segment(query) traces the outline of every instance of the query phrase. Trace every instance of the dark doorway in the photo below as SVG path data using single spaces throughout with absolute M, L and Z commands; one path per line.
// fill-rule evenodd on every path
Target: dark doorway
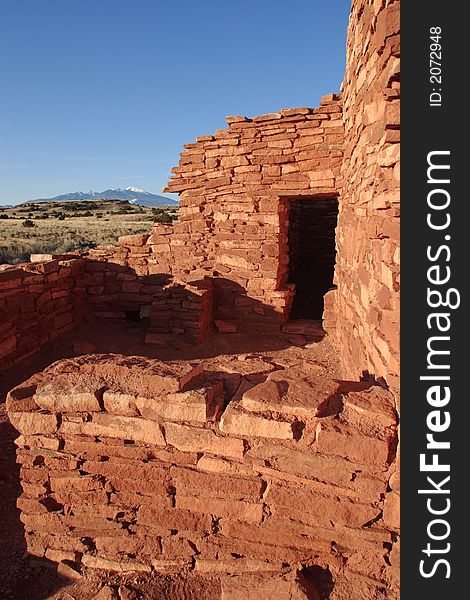
M 321 319 L 323 312 L 323 296 L 332 287 L 336 254 L 335 243 L 335 230 L 337 222 L 338 208 L 337 199 L 333 198 L 291 200 L 289 206 L 289 229 L 288 233 L 289 251 L 289 282 L 297 285 L 290 316 L 291 319 Z

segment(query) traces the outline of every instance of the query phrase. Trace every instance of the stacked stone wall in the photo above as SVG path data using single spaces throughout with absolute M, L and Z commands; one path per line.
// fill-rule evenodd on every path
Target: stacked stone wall
M 340 206 L 337 233 L 337 263 L 335 280 L 338 290 L 329 294 L 326 325 L 335 326 L 345 375 L 355 379 L 364 375 L 385 380 L 396 392 L 398 388 L 399 354 L 399 171 L 400 39 L 399 2 L 388 0 L 356 0 L 352 6 L 348 31 L 346 72 L 343 85 L 344 157 L 341 170 L 343 185 L 340 196 Z
M 395 539 L 397 508 L 389 499 L 388 482 L 393 475 L 396 444 L 396 421 L 392 395 L 380 387 L 328 379 L 294 369 L 276 370 L 272 364 L 256 358 L 244 362 L 237 389 L 229 391 L 233 375 L 189 363 L 164 363 L 138 357 L 91 355 L 56 363 L 9 393 L 8 408 L 11 421 L 21 434 L 17 441 L 23 491 L 18 501 L 30 554 L 111 571 L 193 571 L 214 573 L 277 572 L 315 565 L 329 573 L 334 587 L 329 599 L 392 597 L 397 575 Z
M 149 327 L 146 339 L 148 343 L 166 344 L 170 339 L 180 338 L 191 343 L 197 343 L 204 340 L 210 329 L 213 319 L 213 287 L 210 279 L 193 276 L 182 273 L 175 277 L 174 262 L 158 262 L 158 252 L 154 262 L 150 262 L 151 255 L 155 254 L 152 234 L 147 234 L 120 237 L 117 245 L 103 247 L 90 251 L 85 262 L 85 283 L 90 310 L 95 317 L 103 319 L 132 320 L 149 319 Z
M 288 268 L 288 241 L 287 237 L 289 198 L 335 197 L 340 187 L 340 170 L 342 151 L 341 98 L 331 94 L 324 97 L 319 108 L 286 109 L 274 114 L 263 115 L 249 119 L 245 117 L 227 117 L 228 129 L 220 130 L 213 135 L 198 137 L 196 143 L 186 145 L 167 191 L 180 193 L 181 199 L 179 227 L 190 235 L 201 255 L 197 266 L 215 275 L 216 309 L 220 309 L 220 317 L 242 321 L 251 327 L 269 327 L 270 323 L 279 326 L 288 316 L 294 290 L 287 282 Z
M 0 271 L 0 370 L 7 368 L 12 364 L 39 350 L 42 346 L 73 327 L 86 314 L 86 291 L 83 280 L 84 262 L 80 257 L 65 256 L 61 259 L 42 255 L 33 255 L 31 263 L 14 266 L 4 266 Z
M 398 390 L 399 246 L 399 1 L 384 0 L 356 0 L 352 5 L 347 44 L 347 62 L 343 97 L 332 94 L 324 97 L 319 108 L 288 109 L 250 119 L 237 116 L 227 118 L 228 128 L 198 138 L 194 144 L 187 144 L 167 191 L 181 193 L 180 221 L 171 226 L 155 225 L 152 234 L 121 237 L 117 245 L 97 248 L 85 256 L 85 289 L 90 310 L 102 316 L 122 315 L 132 311 L 156 316 L 151 304 L 161 302 L 161 289 L 174 278 L 213 278 L 213 293 L 187 321 L 207 324 L 210 304 L 217 319 L 238 321 L 245 326 L 277 330 L 289 316 L 295 289 L 289 278 L 288 224 L 289 203 L 293 200 L 339 196 L 339 218 L 336 232 L 337 254 L 334 289 L 325 295 L 324 327 L 338 339 L 345 376 L 375 378 Z M 82 310 L 73 308 L 82 300 L 82 284 L 68 278 L 64 265 L 58 273 L 34 273 L 23 267 L 2 272 L 0 308 L 5 316 L 1 326 L 1 354 L 7 362 L 25 355 L 76 321 Z M 168 321 L 167 329 L 182 327 Z M 37 314 L 39 324 L 30 324 Z
M 177 276 L 210 277 L 214 279 L 214 308 L 216 317 L 236 321 L 245 326 L 278 330 L 289 314 L 294 288 L 288 282 L 288 221 L 289 199 L 336 197 L 340 188 L 340 170 L 342 150 L 341 98 L 337 95 L 331 94 L 324 97 L 319 108 L 286 109 L 274 114 L 262 115 L 252 119 L 236 116 L 227 118 L 228 128 L 209 136 L 200 136 L 194 144 L 186 144 L 167 191 L 181 193 L 181 203 L 178 222 L 171 226 L 156 224 L 151 235 L 125 236 L 114 246 L 105 246 L 89 251 L 89 258 L 131 268 L 139 278 L 159 274 Z
M 133 259 L 127 260 L 126 248 L 129 254 L 138 254 L 151 234 L 123 237 L 119 245 L 113 246 L 110 256 L 103 257 L 103 252 L 108 252 L 110 248 L 97 250 L 95 255 L 64 254 L 59 256 L 49 255 L 31 255 L 31 262 L 15 266 L 5 265 L 0 272 L 0 370 L 8 369 L 15 363 L 38 351 L 46 344 L 72 329 L 84 320 L 90 322 L 95 319 L 128 322 L 147 320 L 146 343 L 163 345 L 169 342 L 195 344 L 202 342 L 210 331 L 213 321 L 213 287 L 212 280 L 183 274 L 175 278 L 163 271 L 148 275 L 148 269 L 140 269 Z M 124 248 L 125 259 L 118 261 L 120 248 Z

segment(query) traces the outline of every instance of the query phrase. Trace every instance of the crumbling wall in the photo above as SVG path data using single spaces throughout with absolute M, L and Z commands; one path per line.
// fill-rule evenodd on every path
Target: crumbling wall
M 392 598 L 398 580 L 395 552 L 396 506 L 384 506 L 396 448 L 396 421 L 392 395 L 380 387 L 328 379 L 294 369 L 280 370 L 258 358 L 247 359 L 242 365 L 238 389 L 230 391 L 234 373 L 203 371 L 204 366 L 188 363 L 163 363 L 145 358 L 114 355 L 90 355 L 58 362 L 10 392 L 7 403 L 10 420 L 21 434 L 17 441 L 23 491 L 18 501 L 29 553 L 56 561 L 66 560 L 100 569 L 126 571 L 273 572 L 316 565 L 331 576 L 330 600 Z
M 73 327 L 86 314 L 86 291 L 81 278 L 84 271 L 84 261 L 78 256 L 65 255 L 61 258 L 54 258 L 48 255 L 32 255 L 33 262 L 19 265 L 2 267 L 0 271 L 0 370 L 6 369 L 16 362 L 37 351 L 45 344 Z
M 86 257 L 84 279 L 90 311 L 98 319 L 136 320 L 149 319 L 147 343 L 165 344 L 172 338 L 180 338 L 190 343 L 197 343 L 203 341 L 209 332 L 213 319 L 213 288 L 211 279 L 183 274 L 177 276 L 171 275 L 173 268 L 159 265 L 158 269 L 151 269 L 147 261 L 143 263 L 141 257 L 148 256 L 153 250 L 150 233 L 120 237 L 118 245 L 99 248 L 93 251 Z
M 131 322 L 145 320 L 147 324 L 146 343 L 163 345 L 171 341 L 177 344 L 196 344 L 202 342 L 210 332 L 213 321 L 213 287 L 211 279 L 188 275 L 172 276 L 163 271 L 148 275 L 149 268 L 141 269 L 132 259 L 128 260 L 128 254 L 138 253 L 151 236 L 147 235 L 124 236 L 118 245 L 113 246 L 110 256 L 103 256 L 104 248 L 97 250 L 96 255 L 75 254 L 53 255 L 32 255 L 30 263 L 3 267 L 0 271 L 0 370 L 6 369 L 77 325 L 83 320 L 106 319 Z M 121 247 L 123 256 L 119 257 Z
M 186 145 L 167 191 L 181 194 L 179 221 L 173 225 L 155 225 L 151 236 L 124 236 L 117 245 L 98 248 L 89 252 L 89 258 L 130 267 L 139 277 L 155 274 L 205 276 L 214 278 L 214 305 L 217 318 L 237 321 L 244 326 L 278 330 L 288 315 L 294 289 L 287 283 L 288 269 L 287 218 L 289 198 L 333 197 L 339 193 L 342 144 L 341 99 L 332 94 L 324 97 L 319 108 L 286 109 L 274 114 L 263 115 L 249 119 L 245 117 L 227 117 L 229 128 L 218 131 L 213 135 L 199 137 L 195 143 Z
M 285 109 L 275 114 L 262 115 L 249 120 L 245 117 L 227 117 L 229 128 L 197 139 L 196 144 L 188 144 L 167 190 L 181 193 L 181 220 L 205 232 L 206 259 L 219 277 L 224 277 L 216 295 L 216 306 L 221 306 L 221 318 L 242 318 L 247 325 L 260 327 L 285 320 L 288 315 L 294 290 L 287 282 L 288 264 L 287 225 L 288 203 L 282 199 L 297 197 L 334 196 L 338 191 L 342 143 L 341 100 L 333 95 L 323 97 L 320 108 Z
M 398 386 L 399 360 L 399 100 L 400 93 L 399 80 L 400 69 L 399 54 L 399 1 L 354 0 L 348 30 L 346 74 L 344 79 L 343 114 L 345 136 L 342 169 L 343 187 L 341 191 L 337 236 L 337 262 L 335 280 L 338 290 L 328 293 L 326 326 L 330 331 L 335 326 L 345 375 L 355 379 L 365 374 L 384 380 L 397 392 Z

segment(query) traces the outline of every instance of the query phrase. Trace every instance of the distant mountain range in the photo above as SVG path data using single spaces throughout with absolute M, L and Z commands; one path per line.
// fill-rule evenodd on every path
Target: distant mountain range
M 49 202 L 75 200 L 96 200 L 101 199 L 110 200 L 114 199 L 128 201 L 129 203 L 141 206 L 177 206 L 178 202 L 170 198 L 164 196 L 153 194 L 142 189 L 131 186 L 126 188 L 108 189 L 101 192 L 96 192 L 92 191 L 86 192 L 77 192 L 69 193 L 50 198 L 45 198 L 27 201 L 28 203 L 39 202 Z

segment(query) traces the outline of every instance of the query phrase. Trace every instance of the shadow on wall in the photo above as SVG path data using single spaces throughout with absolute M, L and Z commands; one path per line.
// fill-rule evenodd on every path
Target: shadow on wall
M 237 283 L 223 278 L 205 279 L 202 290 L 187 282 L 181 283 L 165 273 L 138 277 L 134 270 L 124 266 L 95 262 L 88 273 L 82 275 L 81 286 L 87 285 L 89 302 L 81 319 L 70 328 L 39 346 L 31 345 L 29 354 L 16 362 L 2 361 L 0 376 L 0 392 L 2 396 L 10 389 L 57 360 L 89 353 L 114 353 L 155 358 L 162 360 L 193 360 L 214 358 L 222 355 L 233 356 L 251 353 L 276 351 L 321 341 L 325 333 L 319 322 L 311 322 L 304 328 L 295 322 L 281 332 L 277 314 L 273 308 L 246 296 L 246 290 Z M 232 307 L 246 299 L 250 307 L 246 320 L 229 320 Z M 201 301 L 201 295 L 212 297 L 212 305 Z M 229 333 L 220 333 L 217 326 L 223 331 L 228 327 Z M 195 333 L 199 334 L 199 342 L 196 338 Z
M 20 520 L 20 512 L 16 505 L 17 499 L 22 492 L 20 481 L 19 466 L 16 462 L 16 448 L 14 442 L 18 433 L 6 419 L 6 415 L 0 415 L 0 523 L 1 527 L 0 540 L 0 598 L 16 600 L 45 600 L 68 583 L 67 579 L 56 572 L 57 564 L 45 558 L 39 562 L 27 559 L 25 555 L 26 549 L 24 527 Z
M 56 342 L 65 334 L 83 323 L 92 324 L 93 318 L 124 323 L 147 325 L 148 342 L 163 346 L 178 338 L 180 351 L 186 345 L 201 344 L 210 334 L 214 321 L 220 332 L 243 331 L 253 334 L 279 334 L 285 319 L 286 306 L 293 291 L 270 292 L 269 305 L 259 298 L 250 296 L 243 285 L 213 272 L 210 277 L 185 274 L 176 278 L 164 272 L 138 276 L 134 268 L 105 261 L 78 259 L 57 259 L 25 266 L 1 273 L 0 282 L 0 372 L 8 369 L 14 364 Z M 259 350 L 255 341 L 250 340 L 251 351 Z M 321 331 L 318 327 L 313 337 L 321 337 Z
M 284 320 L 283 310 L 266 304 L 248 295 L 246 289 L 235 281 L 222 277 L 199 277 L 192 275 L 174 277 L 165 273 L 140 276 L 130 267 L 107 262 L 87 261 L 85 277 L 89 311 L 96 319 L 147 323 L 147 343 L 162 346 L 172 342 L 180 350 L 188 350 L 188 345 L 196 345 L 205 341 L 213 329 L 214 322 L 219 331 L 226 333 L 241 332 L 253 334 L 257 332 L 258 336 L 246 351 L 266 349 L 258 334 L 279 334 Z M 307 331 L 306 335 L 314 338 L 305 341 L 318 341 L 325 335 L 319 324 L 313 333 Z M 290 343 L 302 341 L 291 336 Z

